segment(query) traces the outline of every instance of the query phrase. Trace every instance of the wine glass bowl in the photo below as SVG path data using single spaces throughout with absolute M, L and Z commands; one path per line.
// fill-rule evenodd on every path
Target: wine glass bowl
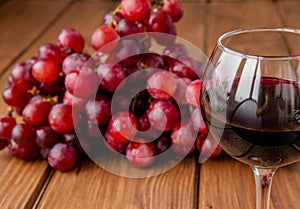
M 251 166 L 254 172 L 256 183 L 257 200 L 256 205 L 257 209 L 268 209 L 272 178 L 277 168 L 293 163 L 300 160 L 300 62 L 300 30 L 288 28 L 258 28 L 254 29 L 243 29 L 230 32 L 225 34 L 220 37 L 211 55 L 204 75 L 201 93 L 201 109 L 210 132 L 219 141 L 220 145 L 229 155 L 242 162 Z

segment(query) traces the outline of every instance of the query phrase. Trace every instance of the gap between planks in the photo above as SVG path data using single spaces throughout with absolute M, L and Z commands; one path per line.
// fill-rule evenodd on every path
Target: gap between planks
M 37 208 L 39 203 L 43 196 L 44 192 L 45 192 L 47 187 L 50 182 L 53 175 L 55 171 L 49 166 L 48 166 L 45 172 L 45 173 L 41 179 L 40 182 L 37 187 L 35 191 L 30 198 L 25 207 L 25 209 L 35 209 Z

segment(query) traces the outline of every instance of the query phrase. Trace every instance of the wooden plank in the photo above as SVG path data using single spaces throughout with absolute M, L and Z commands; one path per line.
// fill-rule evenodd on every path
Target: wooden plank
M 4 5 L 6 9 L 5 11 L 9 8 L 13 11 L 13 7 L 15 3 L 16 9 L 15 16 L 17 11 L 29 8 L 30 12 L 21 12 L 18 20 L 13 23 L 17 25 L 10 32 L 17 31 L 11 34 L 18 36 L 7 40 L 11 43 L 14 40 L 22 39 L 16 45 L 15 52 L 20 46 L 24 46 L 24 48 L 19 50 L 25 50 L 5 72 L 1 75 L 0 82 L 0 91 L 2 92 L 6 86 L 6 81 L 11 69 L 15 63 L 21 62 L 37 54 L 38 49 L 41 44 L 48 42 L 56 43 L 58 33 L 64 28 L 71 27 L 87 32 L 84 35 L 87 41 L 87 45 L 86 50 L 90 49 L 89 38 L 94 29 L 101 23 L 104 14 L 103 11 L 113 7 L 116 3 L 108 2 L 106 4 L 100 3 L 95 3 L 90 7 L 85 7 L 86 4 L 82 4 L 77 10 L 76 13 L 69 13 L 65 10 L 66 14 L 63 16 L 66 18 L 56 24 L 51 24 L 49 27 L 49 17 L 41 18 L 45 15 L 49 16 L 48 12 L 55 14 L 59 13 L 61 3 L 55 1 L 51 1 L 51 4 L 46 2 L 30 1 L 22 3 L 24 1 L 12 1 L 11 6 L 6 8 L 6 4 Z M 11 157 L 7 150 L 3 150 L 0 155 L 0 166 L 1 170 L 0 179 L 0 196 L 0 208 L 31 208 L 35 201 L 43 184 L 49 175 L 50 170 L 46 161 L 41 161 L 25 162 Z M 25 36 L 29 36 L 32 40 L 19 38 L 19 33 L 24 32 L 24 28 L 27 23 L 20 20 L 26 17 L 25 20 L 33 22 L 33 24 L 39 25 L 40 32 L 32 27 L 28 27 L 29 33 Z M 1 98 L 0 103 L 0 114 L 4 115 L 7 113 L 6 106 Z M 40 20 L 28 19 L 31 13 L 33 14 L 38 9 L 36 19 Z M 5 51 L 4 57 L 9 57 L 9 54 L 14 54 L 9 50 Z M 7 36 L 1 38 L 1 47 Z M 45 28 L 46 28 L 41 37 L 39 37 L 40 33 Z M 27 5 L 23 7 L 19 7 L 18 4 Z M 94 12 L 90 13 L 90 10 L 97 10 L 98 12 Z M 42 8 L 47 11 L 41 12 Z M 6 23 L 6 16 L 3 16 L 4 19 Z M 22 27 L 20 31 L 16 28 Z M 22 42 L 27 42 L 28 42 L 22 45 Z M 67 5 L 66 1 L 63 5 Z M 14 199 L 18 196 L 18 200 Z M 38 35 L 39 38 L 35 40 Z M 13 60 L 15 57 L 11 56 Z M 6 27 L 4 24 L 2 27 Z M 11 175 L 11 178 L 7 178 Z
M 299 22 L 300 14 L 300 2 L 298 1 L 291 1 L 287 0 L 289 1 L 280 1 L 276 4 L 278 8 L 279 13 L 282 19 L 284 26 L 289 27 L 294 27 L 299 29 L 300 27 L 300 20 Z
M 69 3 L 65 1 L 64 2 L 42 1 L 44 2 L 32 1 L 25 2 L 21 1 L 4 1 L 0 8 L 0 64 L 0 71 L 4 71 L 10 64 L 14 65 L 13 60 L 15 59 L 27 49 L 44 30 Z M 7 149 L 0 152 L 0 167 L 1 171 L 0 178 L 0 208 L 13 208 L 17 209 L 22 208 L 31 208 L 50 172 L 47 162 L 38 160 L 30 162 L 26 162 L 12 157 Z M 9 70 L 0 77 L 1 82 L 1 93 L 6 86 L 6 80 Z M 1 98 L 0 105 L 1 107 L 0 112 L 1 116 L 6 114 L 6 106 Z
M 253 173 L 248 165 L 245 165 L 235 160 L 228 156 L 223 156 L 222 158 L 208 161 L 208 162 L 201 165 L 200 172 L 200 180 L 199 209 L 205 209 L 212 208 L 225 209 L 230 207 L 231 209 L 248 208 L 255 208 L 255 186 Z M 300 167 L 300 162 L 286 167 L 279 168 L 274 177 L 271 195 L 271 202 L 270 209 L 290 208 L 294 209 L 298 208 L 300 201 L 298 197 L 298 194 L 300 190 L 300 179 L 299 175 Z M 207 176 L 210 175 L 215 174 L 212 178 Z
M 190 42 L 200 49 L 200 50 L 204 50 L 204 43 L 205 21 L 205 12 L 207 8 L 207 4 L 203 2 L 182 2 L 182 5 L 184 12 L 183 18 L 176 24 L 178 36 Z
M 282 26 L 281 21 L 277 13 L 274 3 L 270 1 L 258 1 L 250 2 L 213 2 L 209 4 L 209 13 L 207 22 L 206 47 L 206 51 L 208 54 L 211 53 L 217 41 L 218 37 L 224 33 L 228 32 L 232 30 L 243 28 L 264 27 L 271 27 Z
M 10 156 L 7 150 L 3 150 L 5 151 L 1 151 L 0 158 L 1 158 L 0 163 L 1 172 L 0 177 L 0 207 L 3 208 L 19 209 L 22 208 L 31 208 L 35 201 L 41 189 L 51 170 L 48 167 L 46 162 L 38 160 L 36 161 L 25 162 L 17 159 Z
M 255 208 L 254 185 L 254 179 L 253 175 L 249 166 L 245 165 L 234 160 L 228 156 L 225 155 L 217 159 L 210 160 L 201 165 L 200 170 L 200 178 L 199 205 L 199 209 L 210 209 L 214 208 L 223 209 L 229 208 L 233 209 L 248 208 Z
M 299 208 L 300 202 L 299 196 L 300 186 L 300 178 L 299 174 L 300 170 L 300 162 L 298 162 L 294 164 L 286 167 L 280 168 L 278 170 L 276 174 L 275 172 L 274 180 L 271 197 L 274 208 L 277 209 L 284 208 L 295 209 Z
M 126 178 L 111 174 L 92 163 L 83 163 L 79 171 L 76 170 L 68 173 L 55 172 L 37 208 L 128 208 L 132 209 L 137 208 L 154 208 L 152 209 L 165 208 L 185 208 L 187 209 L 196 207 L 197 195 L 197 164 L 195 158 L 188 158 L 166 173 L 153 177 L 137 179 L 133 178 Z M 178 34 L 183 34 L 181 37 L 196 43 L 199 47 L 203 46 L 203 33 L 204 13 L 205 4 L 196 4 L 188 3 L 183 7 L 192 14 L 187 13 L 182 22 L 178 24 Z M 73 9 L 56 24 L 63 25 L 59 22 L 67 18 L 76 14 L 84 8 L 89 11 L 89 14 L 82 15 L 80 21 L 75 23 L 85 22 L 89 19 L 88 25 L 81 29 L 85 34 L 89 34 L 90 28 L 94 28 L 100 20 L 94 17 L 104 15 L 104 10 L 109 8 L 104 6 L 97 8 L 94 3 L 90 2 L 86 4 L 83 2 L 78 2 L 73 5 Z M 187 24 L 194 20 L 195 17 L 200 24 L 195 25 Z M 127 167 L 124 163 L 117 162 L 121 168 Z M 197 32 L 193 33 L 187 33 L 192 30 Z M 89 15 L 94 16 L 91 20 Z
M 18 56 L 26 50 L 26 48 L 30 46 L 37 36 L 39 36 L 45 29 L 64 9 L 70 2 L 64 1 L 4 1 L 0 9 L 0 73 Z
M 161 209 L 194 208 L 195 197 L 194 194 L 194 186 L 196 182 L 194 177 L 195 173 L 194 159 L 184 159 L 184 163 L 179 164 L 171 170 L 163 174 L 157 176 L 146 178 L 129 178 L 117 176 L 107 172 L 96 166 L 95 164 L 84 162 L 78 173 L 74 172 L 64 173 L 56 172 L 53 177 L 40 203 L 38 208 L 98 208 L 113 209 L 117 208 L 132 209 L 151 209 Z
M 245 208 L 255 208 L 254 177 L 249 167 L 231 159 L 224 158 L 220 160 L 211 160 L 201 166 L 200 173 L 199 209 L 216 208 L 230 208 L 234 209 Z M 211 52 L 219 36 L 224 33 L 234 29 L 253 27 L 282 26 L 282 22 L 274 2 L 268 1 L 260 1 L 258 2 L 212 2 L 209 6 L 207 25 L 206 44 L 207 53 Z M 296 195 L 294 191 L 299 191 L 300 185 L 295 186 L 289 185 L 287 175 L 284 167 L 283 170 L 278 172 L 274 180 L 274 187 L 272 194 L 271 209 L 288 208 L 283 200 L 286 194 L 281 193 L 279 189 L 284 187 L 288 184 L 285 190 L 287 194 L 291 194 L 289 205 L 299 206 L 299 202 L 295 200 Z M 284 181 L 280 182 L 280 176 L 285 176 Z M 296 165 L 293 172 L 296 173 L 299 168 Z M 213 177 L 209 178 L 212 174 L 216 174 Z M 298 181 L 297 177 L 293 177 Z

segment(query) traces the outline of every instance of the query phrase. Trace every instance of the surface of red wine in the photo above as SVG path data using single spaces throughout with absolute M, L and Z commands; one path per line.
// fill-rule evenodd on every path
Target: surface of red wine
M 219 97 L 209 98 L 210 93 L 216 86 L 202 92 L 207 96 L 201 102 L 201 104 L 205 119 L 212 132 L 216 131 L 221 123 L 225 124 L 223 133 L 220 142 L 225 151 L 234 157 L 247 164 L 259 166 L 280 166 L 292 163 L 300 158 L 300 84 L 296 82 L 267 77 L 263 77 L 250 89 L 246 89 L 240 90 L 244 82 L 240 79 L 234 80 L 227 94 L 227 98 L 216 101 L 214 100 Z M 212 102 L 216 102 L 220 107 L 224 107 L 223 116 L 217 115 L 221 112 L 212 111 Z M 247 97 L 245 92 L 249 92 Z M 224 120 L 219 119 L 224 117 Z

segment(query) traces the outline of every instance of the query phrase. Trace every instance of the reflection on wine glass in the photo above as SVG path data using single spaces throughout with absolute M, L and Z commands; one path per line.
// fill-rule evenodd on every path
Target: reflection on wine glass
M 220 37 L 214 50 L 211 55 L 203 80 L 203 84 L 201 92 L 201 109 L 211 134 L 220 138 L 220 145 L 227 153 L 236 159 L 251 166 L 254 173 L 256 184 L 256 209 L 269 209 L 269 202 L 273 175 L 277 168 L 288 165 L 300 160 L 300 58 L 300 30 L 288 28 L 257 28 L 255 29 L 243 29 L 230 32 L 225 34 Z

